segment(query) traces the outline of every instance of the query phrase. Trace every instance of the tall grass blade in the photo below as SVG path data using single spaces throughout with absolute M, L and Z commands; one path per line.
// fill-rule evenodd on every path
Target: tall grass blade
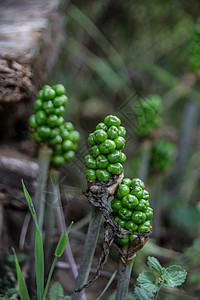
M 21 297 L 22 300 L 30 300 L 30 299 L 27 288 L 25 281 L 23 277 L 21 269 L 19 264 L 18 259 L 16 255 L 14 248 L 13 250 L 15 261 L 17 273 L 17 276 L 19 285 L 19 289 Z
M 34 206 L 31 198 L 24 184 L 23 180 L 22 178 L 22 183 L 24 194 L 26 198 L 29 208 L 30 211 L 36 227 L 38 228 L 38 225 L 37 218 Z
M 37 292 L 38 300 L 42 300 L 42 298 L 44 290 L 44 260 L 43 245 L 42 238 L 39 230 L 37 226 L 35 229 L 35 264 L 36 274 Z
M 42 238 L 39 230 L 38 223 L 35 210 L 33 205 L 32 200 L 24 184 L 23 179 L 22 182 L 24 192 L 29 208 L 30 211 L 35 224 L 35 262 L 36 276 L 37 290 L 37 294 L 38 300 L 42 300 L 42 296 L 44 291 L 44 262 L 43 243 Z

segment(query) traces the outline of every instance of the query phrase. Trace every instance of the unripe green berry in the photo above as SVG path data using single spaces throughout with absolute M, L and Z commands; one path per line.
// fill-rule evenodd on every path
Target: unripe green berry
M 56 95 L 55 92 L 50 86 L 47 85 L 43 87 L 43 98 L 46 100 L 50 100 L 54 99 L 55 95 Z
M 60 96 L 66 93 L 66 91 L 64 85 L 60 84 L 56 84 L 58 85 L 54 85 L 53 88 L 57 96 Z
M 94 141 L 98 144 L 102 143 L 103 142 L 107 139 L 107 134 L 104 130 L 100 129 L 99 129 L 95 131 L 94 134 Z
M 99 169 L 105 169 L 107 168 L 109 164 L 108 160 L 105 155 L 99 155 L 96 159 L 96 167 Z
M 107 131 L 107 127 L 104 123 L 100 123 L 96 126 L 96 130 L 100 129 L 104 129 L 102 130 Z
M 96 180 L 96 171 L 93 169 L 87 169 L 86 173 L 86 177 L 91 180 Z
M 112 115 L 108 115 L 104 120 L 104 124 L 108 127 L 114 126 L 119 127 L 121 123 L 120 119 L 117 117 Z
M 35 118 L 38 125 L 40 125 L 45 124 L 47 117 L 44 111 L 40 110 L 41 111 L 37 111 L 35 115 Z
M 73 159 L 75 155 L 75 152 L 71 150 L 69 151 L 67 151 L 64 155 L 64 157 L 65 161 L 69 161 Z
M 37 99 L 34 103 L 34 107 L 35 111 L 42 110 L 43 105 L 43 101 L 41 99 Z
M 104 154 L 108 154 L 114 151 L 116 147 L 116 144 L 114 143 L 115 142 L 109 139 L 106 140 L 100 144 L 99 148 L 101 153 Z
M 29 120 L 29 124 L 32 128 L 36 129 L 38 125 L 37 124 L 35 115 L 34 114 L 30 116 Z
M 70 140 L 75 143 L 77 143 L 79 141 L 80 137 L 80 135 L 78 131 L 73 130 L 73 132 L 72 130 L 69 134 L 69 138 L 68 136 L 69 140 Z
M 64 165 L 65 164 L 65 160 L 63 156 L 61 155 L 55 155 L 57 156 L 53 156 L 51 162 L 52 160 L 52 162 L 55 166 L 60 167 Z

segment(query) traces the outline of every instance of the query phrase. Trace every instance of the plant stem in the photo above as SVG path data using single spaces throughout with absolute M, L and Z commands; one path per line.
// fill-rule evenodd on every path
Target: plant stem
M 126 300 L 128 295 L 129 284 L 132 270 L 134 260 L 136 259 L 134 257 L 133 259 L 127 262 L 127 264 L 124 264 L 120 258 L 119 268 L 118 279 L 116 295 L 115 300 Z M 123 247 L 123 252 L 126 253 L 127 253 L 128 248 L 128 244 Z
M 153 228 L 152 237 L 153 237 L 159 246 L 160 242 L 162 225 L 162 214 L 164 202 L 163 201 L 163 190 L 164 190 L 163 186 L 164 182 L 163 184 L 164 177 L 162 176 L 161 175 L 158 179 L 157 177 L 153 184 L 153 188 L 151 197 L 152 201 L 152 206 L 154 210 L 154 216 L 152 220 L 153 224 L 152 226 Z
M 51 169 L 49 173 L 49 179 L 51 182 L 52 190 L 54 197 L 54 205 L 56 205 L 56 217 L 59 234 L 65 233 L 67 230 L 61 201 L 59 186 L 59 171 L 55 170 L 56 169 Z M 67 261 L 69 262 L 71 271 L 74 279 L 77 277 L 78 273 L 77 268 L 72 252 L 69 241 L 68 240 L 64 253 Z
M 157 300 L 159 292 L 159 290 L 158 290 L 155 295 L 154 298 L 154 300 Z
M 47 191 L 46 202 L 45 215 L 44 222 L 45 238 L 44 242 L 45 260 L 45 278 L 48 273 L 49 269 L 49 265 L 50 257 L 52 252 L 53 242 L 53 234 L 55 226 L 55 218 L 54 203 L 55 199 L 54 192 L 54 188 L 49 176 L 48 180 Z
M 141 146 L 141 159 L 139 172 L 138 176 L 141 180 L 145 182 L 147 178 L 149 169 L 149 166 L 151 154 L 152 143 L 149 141 L 144 141 Z
M 40 150 L 39 155 L 39 172 L 37 180 L 37 187 L 33 201 L 33 203 L 36 208 L 36 213 L 38 217 L 38 223 L 41 234 L 42 234 L 43 221 L 44 217 L 44 206 L 45 208 L 44 196 L 43 194 L 45 190 L 48 174 L 50 159 L 52 151 L 51 149 L 44 147 Z M 35 262 L 34 256 L 34 252 L 31 250 L 34 249 L 34 248 L 35 226 L 33 221 L 31 222 L 30 235 L 30 246 L 29 257 L 30 261 L 29 272 L 29 285 L 31 289 L 35 286 L 35 281 L 34 260 Z
M 178 149 L 178 155 L 174 171 L 173 180 L 174 178 L 174 185 L 180 184 L 180 181 L 186 164 L 190 154 L 191 148 L 193 144 L 194 133 L 197 123 L 199 113 L 198 104 L 193 101 L 188 101 L 185 106 L 183 116 L 181 128 L 181 131 Z
M 43 300 L 47 299 L 46 298 L 47 293 L 50 282 L 53 272 L 54 269 L 57 261 L 58 259 L 58 257 L 55 257 L 50 270 L 49 273 L 48 278 L 44 292 L 42 299 Z
M 93 207 L 92 208 L 91 221 L 90 221 L 87 235 L 84 247 L 78 276 L 76 280 L 75 289 L 76 290 L 80 289 L 87 282 L 92 263 L 95 249 L 96 247 L 97 242 L 103 217 L 101 212 L 97 208 Z M 73 295 L 72 296 L 72 300 L 79 300 L 83 299 L 84 290 L 80 291 L 82 292 L 78 292 L 74 291 Z
M 38 218 L 38 223 L 40 231 L 41 233 L 42 231 L 44 216 L 44 209 L 45 205 L 44 198 L 43 192 L 44 193 L 48 176 L 48 172 L 50 159 L 51 155 L 51 149 L 47 148 L 44 148 L 40 150 L 39 155 L 39 174 L 37 182 L 37 188 L 34 199 L 33 201 L 36 206 L 36 211 Z

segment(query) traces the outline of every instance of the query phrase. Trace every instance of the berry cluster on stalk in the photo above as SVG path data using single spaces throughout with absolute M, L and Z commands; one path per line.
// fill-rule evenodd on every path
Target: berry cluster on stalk
M 124 178 L 114 194 L 114 198 L 111 202 L 111 207 L 113 211 L 113 216 L 115 221 L 123 228 L 131 232 L 133 234 L 128 234 L 126 237 L 121 239 L 115 236 L 115 241 L 119 244 L 123 245 L 127 244 L 137 238 L 138 234 L 141 233 L 147 232 L 151 229 L 151 225 L 150 221 L 153 216 L 153 210 L 150 206 L 149 201 L 149 193 L 144 188 L 144 182 L 137 178 L 132 179 Z
M 174 161 L 176 151 L 176 147 L 174 143 L 172 141 L 162 138 L 155 140 L 152 146 L 151 156 L 150 165 L 151 169 L 155 171 L 165 171 L 171 167 Z
M 96 180 L 106 182 L 112 175 L 116 174 L 120 174 L 123 170 L 123 164 L 126 159 L 126 155 L 121 151 L 125 145 L 125 139 L 124 139 L 126 132 L 125 128 L 121 124 L 121 120 L 117 117 L 112 115 L 108 115 L 104 120 L 104 122 L 98 124 L 95 131 L 89 135 L 88 141 L 90 146 L 90 154 L 85 156 L 85 165 L 87 169 L 86 174 L 87 178 L 91 180 Z
M 38 92 L 36 101 L 34 103 L 34 109 L 35 113 L 29 118 L 29 123 L 33 131 L 33 136 L 38 142 L 45 143 L 48 147 L 52 148 L 53 152 L 51 159 L 51 163 L 58 167 L 63 165 L 74 157 L 77 144 L 80 138 L 80 135 L 78 131 L 74 130 L 74 127 L 72 123 L 64 121 L 65 106 L 68 101 L 65 88 L 62 84 L 58 84 L 53 86 L 46 85 Z
M 162 111 L 162 103 L 161 99 L 159 95 L 151 95 L 147 97 L 149 98 L 144 98 L 140 100 L 138 109 L 136 113 L 137 119 L 137 125 L 136 130 L 138 135 L 142 137 L 143 137 L 149 134 L 154 128 L 159 127 L 162 123 L 162 115 L 161 117 Z

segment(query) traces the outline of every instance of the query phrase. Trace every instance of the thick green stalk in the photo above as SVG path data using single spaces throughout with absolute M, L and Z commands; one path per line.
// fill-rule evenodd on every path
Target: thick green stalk
M 102 221 L 103 217 L 102 214 L 98 208 L 92 207 L 91 221 L 90 222 L 86 239 L 85 244 L 83 251 L 82 258 L 77 279 L 76 278 L 75 290 L 72 296 L 72 300 L 80 300 L 84 299 L 82 298 L 84 294 L 84 289 L 80 292 L 76 292 L 76 290 L 80 289 L 83 285 L 87 283 L 88 278 L 91 267 L 96 246 L 99 234 Z
M 135 257 L 131 260 L 127 262 L 129 263 L 125 264 L 123 263 L 121 259 L 120 260 L 119 266 L 118 279 L 116 295 L 115 300 L 126 300 L 128 295 L 129 285 L 132 269 Z M 125 245 L 123 248 L 123 252 L 126 253 L 128 249 L 128 245 Z
M 179 185 L 181 181 L 184 170 L 188 160 L 189 159 L 192 147 L 194 138 L 194 133 L 197 125 L 199 113 L 198 104 L 193 101 L 188 101 L 185 106 L 182 120 L 180 137 L 178 149 L 178 155 L 175 166 L 174 171 L 173 178 L 173 182 L 174 186 Z
M 141 152 L 142 152 L 141 156 L 140 167 L 138 176 L 141 180 L 145 182 L 147 178 L 149 170 L 149 166 L 150 162 L 151 154 L 152 143 L 149 141 L 144 141 L 141 146 Z
M 47 193 L 46 201 L 45 216 L 44 220 L 45 238 L 44 244 L 45 258 L 45 275 L 47 275 L 47 273 L 49 270 L 49 265 L 50 257 L 52 252 L 53 242 L 53 234 L 55 226 L 55 212 L 54 203 L 55 199 L 54 192 L 54 188 L 52 182 L 51 177 L 48 178 Z
M 157 177 L 153 184 L 153 189 L 151 197 L 152 201 L 152 206 L 154 210 L 154 216 L 152 220 L 153 224 L 152 226 L 153 228 L 152 237 L 156 240 L 157 244 L 158 245 L 159 245 L 161 236 L 161 230 L 162 216 L 163 204 L 164 204 L 162 195 L 163 191 L 164 177 L 162 176 L 161 175 L 158 179 Z
M 39 174 L 37 182 L 37 189 L 34 198 L 34 203 L 36 206 L 36 211 L 38 219 L 38 223 L 40 231 L 42 232 L 43 223 L 44 217 L 44 209 L 45 205 L 44 198 L 44 193 L 48 176 L 48 172 L 50 159 L 52 151 L 48 148 L 44 148 L 40 150 L 39 155 Z
M 45 205 L 44 198 L 44 193 L 46 185 L 50 160 L 51 154 L 52 153 L 51 149 L 45 147 L 40 150 L 39 155 L 39 172 L 37 180 L 37 187 L 33 201 L 33 203 L 36 208 L 36 212 L 38 220 L 39 229 L 42 234 L 43 221 L 44 217 L 44 209 Z M 29 256 L 30 260 L 29 273 L 29 285 L 31 289 L 35 286 L 35 280 L 34 261 L 35 261 L 34 256 L 34 251 L 31 251 L 35 248 L 34 247 L 35 227 L 32 221 L 31 225 L 30 234 L 30 251 Z

